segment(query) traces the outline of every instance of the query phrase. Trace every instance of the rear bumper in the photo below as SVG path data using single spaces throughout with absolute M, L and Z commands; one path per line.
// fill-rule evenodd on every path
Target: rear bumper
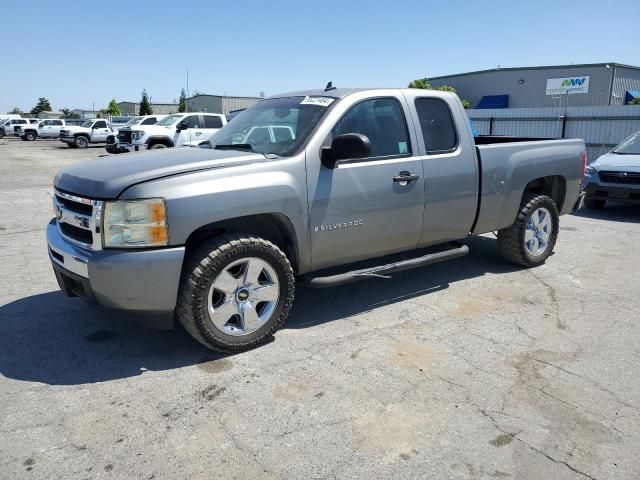
M 107 250 L 91 252 L 78 248 L 64 240 L 60 234 L 54 218 L 47 227 L 47 240 L 50 259 L 60 288 L 69 296 L 78 296 L 105 307 L 119 310 L 131 314 L 171 318 L 176 304 L 185 247 L 133 251 Z
M 640 204 L 640 187 L 635 187 L 627 185 L 611 185 L 591 182 L 586 184 L 584 191 L 587 197 L 594 199 L 606 200 L 634 204 Z

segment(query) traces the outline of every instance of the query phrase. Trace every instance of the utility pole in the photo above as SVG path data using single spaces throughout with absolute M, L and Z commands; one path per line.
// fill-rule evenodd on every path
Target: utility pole
M 189 106 L 188 99 L 190 98 L 189 83 L 189 75 L 188 66 L 186 69 L 186 77 L 187 95 L 187 99 L 185 107 L 186 112 L 189 112 Z

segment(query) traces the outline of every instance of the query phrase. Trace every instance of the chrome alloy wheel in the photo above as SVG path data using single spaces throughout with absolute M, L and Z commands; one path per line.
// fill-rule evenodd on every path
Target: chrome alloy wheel
M 527 251 L 534 256 L 538 256 L 544 253 L 548 246 L 551 235 L 553 231 L 553 224 L 551 214 L 546 208 L 538 208 L 531 215 L 527 223 L 524 240 Z
M 264 260 L 254 257 L 247 257 L 235 261 L 226 266 L 213 281 L 208 293 L 208 309 L 209 317 L 214 326 L 224 333 L 236 336 L 247 335 L 259 329 L 270 319 L 276 309 L 279 298 L 280 284 L 275 270 Z

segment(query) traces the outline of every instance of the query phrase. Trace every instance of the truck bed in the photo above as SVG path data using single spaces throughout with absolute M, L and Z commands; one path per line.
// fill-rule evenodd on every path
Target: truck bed
M 529 183 L 538 179 L 555 178 L 562 186 L 564 200 L 558 207 L 561 214 L 569 213 L 578 197 L 580 182 L 582 175 L 582 155 L 586 147 L 582 140 L 574 139 L 551 140 L 493 136 L 491 137 L 475 137 L 480 176 L 480 184 L 477 216 L 472 234 L 480 234 L 502 229 L 511 225 L 516 217 L 525 188 Z

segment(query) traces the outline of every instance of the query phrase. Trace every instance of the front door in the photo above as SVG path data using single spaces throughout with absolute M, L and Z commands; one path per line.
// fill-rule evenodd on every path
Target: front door
M 98 120 L 93 124 L 92 142 L 106 142 L 107 136 L 111 133 L 109 129 L 105 120 Z
M 358 133 L 369 138 L 371 145 L 371 157 L 349 160 L 333 169 L 320 165 L 315 188 L 310 188 L 310 223 L 313 267 L 316 269 L 415 248 L 418 242 L 422 226 L 424 203 L 424 179 L 421 161 L 406 118 L 406 101 L 400 95 L 363 100 L 351 106 L 337 122 L 324 144 L 330 144 L 331 138 L 341 134 Z M 309 157 L 315 152 L 308 152 L 307 163 L 321 160 Z

